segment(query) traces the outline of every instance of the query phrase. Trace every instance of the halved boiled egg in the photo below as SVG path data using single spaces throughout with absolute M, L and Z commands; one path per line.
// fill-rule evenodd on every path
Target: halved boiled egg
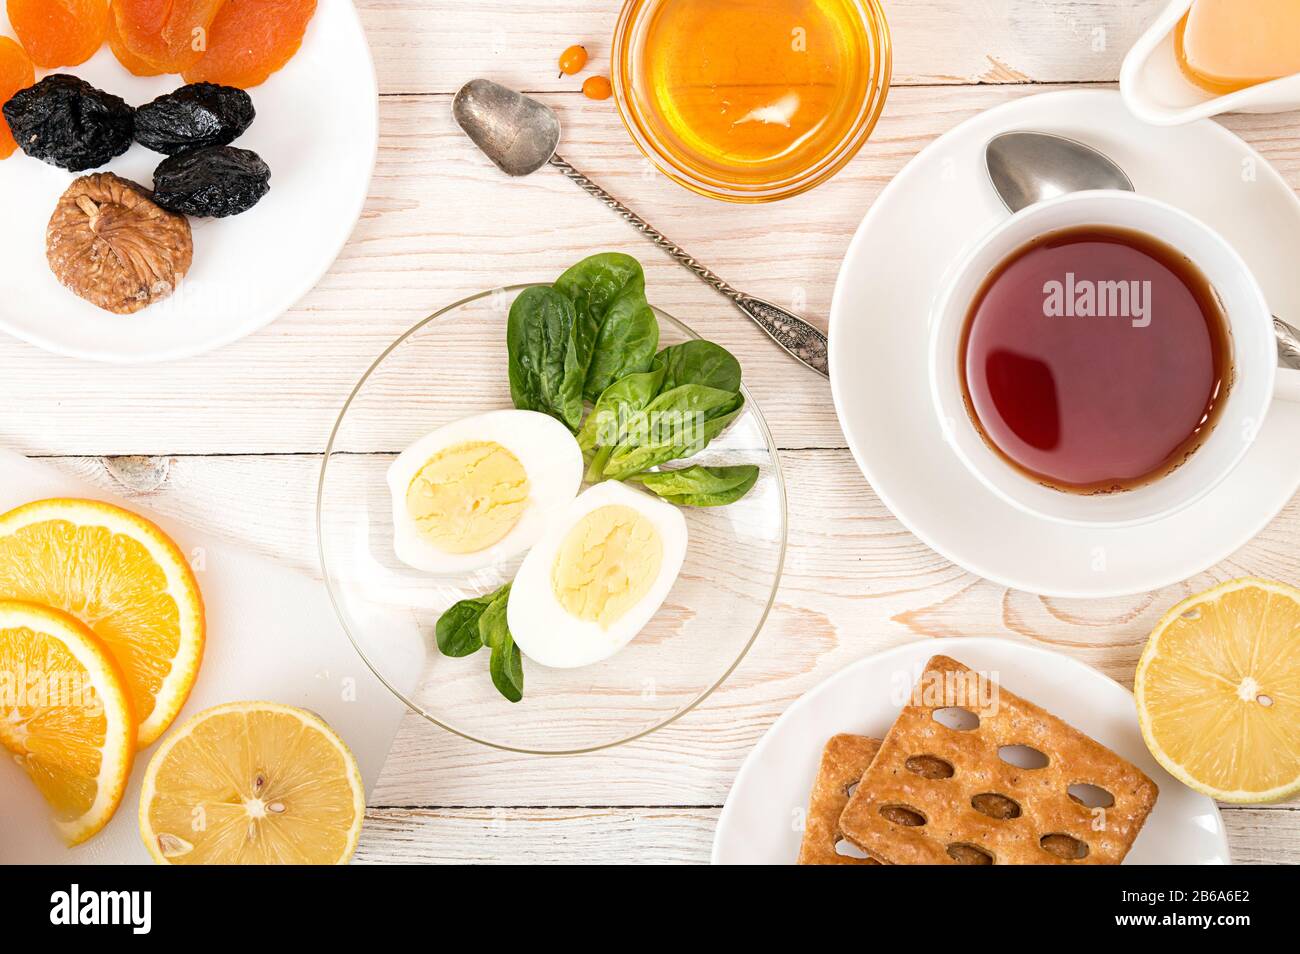
M 574 500 L 582 481 L 583 457 L 576 440 L 563 424 L 545 414 L 523 410 L 501 410 L 469 417 L 444 426 L 411 445 L 389 467 L 387 478 L 392 498 L 395 552 L 400 560 L 414 568 L 437 573 L 463 572 L 481 568 L 524 552 L 544 534 L 549 520 Z
M 507 607 L 507 623 L 517 646 L 530 660 L 553 668 L 574 668 L 600 661 L 619 651 L 641 631 L 660 608 L 680 572 L 687 551 L 688 536 L 685 518 L 677 507 L 615 481 L 602 482 L 580 494 L 556 520 L 524 560 L 512 587 Z

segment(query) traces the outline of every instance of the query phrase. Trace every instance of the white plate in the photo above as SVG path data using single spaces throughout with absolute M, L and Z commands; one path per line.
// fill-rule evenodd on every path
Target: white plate
M 1275 401 L 1256 443 L 1232 475 L 1200 503 L 1166 519 L 1137 528 L 1094 529 L 1048 524 L 1001 502 L 962 467 L 944 438 L 930 403 L 927 364 L 930 305 L 961 253 L 1007 215 L 988 182 L 982 148 L 993 135 L 1011 129 L 1045 130 L 1081 140 L 1112 156 L 1129 173 L 1138 191 L 1184 209 L 1220 231 L 1250 264 L 1277 315 L 1300 316 L 1300 285 L 1294 280 L 1300 248 L 1300 201 L 1274 169 L 1237 137 L 1210 121 L 1169 128 L 1145 127 L 1130 115 L 1116 92 L 1089 90 L 1044 94 L 1015 101 L 985 112 L 945 134 L 920 153 L 883 191 L 858 229 L 841 269 L 831 308 L 829 368 L 837 413 L 857 463 L 885 504 L 918 537 L 950 561 L 1002 585 L 1049 596 L 1097 598 L 1150 591 L 1192 577 L 1226 558 L 1266 526 L 1300 488 L 1300 458 L 1295 449 L 1300 427 L 1300 404 Z M 1300 391 L 1300 371 L 1279 371 L 1287 386 Z
M 57 354 L 118 363 L 157 362 L 203 353 L 243 337 L 270 323 L 310 290 L 331 265 L 353 229 L 367 194 L 377 148 L 377 86 L 371 57 L 355 10 L 350 0 L 321 0 L 298 55 L 281 71 L 250 91 L 257 114 L 254 124 L 232 145 L 257 151 L 272 169 L 271 192 L 249 212 L 227 219 L 193 219 L 194 267 L 175 296 L 131 316 L 117 316 L 99 309 L 61 287 L 45 261 L 45 230 L 57 200 L 76 175 L 18 153 L 0 163 L 0 202 L 5 218 L 0 240 L 0 329 Z M 177 76 L 134 78 L 105 46 L 87 64 L 55 72 L 69 72 L 138 106 L 185 83 Z M 151 188 L 153 170 L 164 157 L 134 144 L 129 152 L 101 168 Z M 0 8 L 0 34 L 13 35 Z
M 801 697 L 772 726 L 743 763 L 720 815 L 711 857 L 715 864 L 794 864 L 802 836 L 801 825 L 824 743 L 835 733 L 848 732 L 883 737 L 898 714 L 901 700 L 931 656 L 943 653 L 992 676 L 1006 689 L 1042 706 L 1140 767 L 1160 787 L 1158 800 L 1125 863 L 1138 864 L 1230 864 L 1228 845 L 1220 813 L 1211 799 L 1190 790 L 1164 772 L 1147 751 L 1141 737 L 1131 694 L 1106 676 L 1073 659 L 1043 649 L 994 638 L 946 638 L 914 642 L 858 661 Z
M 302 707 L 319 714 L 340 734 L 356 757 L 368 792 L 373 790 L 406 709 L 360 662 L 337 622 L 324 587 L 309 576 L 213 539 L 207 534 L 146 512 L 191 556 L 205 604 L 207 633 L 204 657 L 194 689 L 173 726 L 210 706 L 238 700 L 270 700 Z M 106 828 L 83 846 L 67 849 L 50 822 L 50 808 L 7 751 L 0 756 L 0 864 L 151 864 L 139 835 L 138 816 L 140 785 L 148 762 L 157 746 L 137 754 L 124 801 Z M 0 513 L 35 499 L 55 496 L 90 497 L 140 512 L 139 503 L 120 499 L 67 474 L 0 448 Z M 393 620 L 393 638 L 419 639 L 415 625 Z

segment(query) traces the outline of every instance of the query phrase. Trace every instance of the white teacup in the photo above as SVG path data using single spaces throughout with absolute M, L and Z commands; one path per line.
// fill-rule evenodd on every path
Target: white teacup
M 952 447 L 963 464 L 993 493 L 1024 512 L 1058 522 L 1099 527 L 1130 526 L 1158 520 L 1193 504 L 1218 486 L 1240 462 L 1255 439 L 1276 392 L 1277 348 L 1271 313 L 1259 285 L 1241 256 L 1214 230 L 1177 207 L 1129 192 L 1094 191 L 1069 194 L 1033 205 L 1008 218 L 977 243 L 955 269 L 931 312 L 930 379 L 933 404 Z M 1091 225 L 1111 226 L 1145 233 L 1182 252 L 1206 277 L 1221 300 L 1232 338 L 1232 385 L 1215 427 L 1181 466 L 1150 483 L 1127 491 L 1101 495 L 1076 494 L 1045 486 L 1011 465 L 987 444 L 967 412 L 959 365 L 960 342 L 969 310 L 990 272 L 1033 239 L 1058 230 Z

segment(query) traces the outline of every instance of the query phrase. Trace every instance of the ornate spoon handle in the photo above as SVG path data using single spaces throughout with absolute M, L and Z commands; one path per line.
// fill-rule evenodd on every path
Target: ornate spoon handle
M 708 285 L 729 299 L 768 334 L 777 344 L 806 366 L 823 375 L 828 375 L 828 339 L 822 332 L 801 318 L 769 302 L 747 296 L 698 261 L 609 193 L 557 154 L 549 160 L 555 168 L 589 194 L 598 199 Z
M 1278 339 L 1278 348 L 1280 357 L 1284 366 L 1300 371 L 1300 331 L 1274 315 L 1274 324 Z

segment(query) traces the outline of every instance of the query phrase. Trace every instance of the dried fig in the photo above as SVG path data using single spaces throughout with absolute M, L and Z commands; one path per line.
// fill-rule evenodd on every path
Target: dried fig
M 77 178 L 59 200 L 47 230 L 47 260 L 54 275 L 71 291 L 101 308 L 117 314 L 132 314 L 171 295 L 191 265 L 193 249 L 189 220 L 158 207 L 143 187 L 107 172 Z

